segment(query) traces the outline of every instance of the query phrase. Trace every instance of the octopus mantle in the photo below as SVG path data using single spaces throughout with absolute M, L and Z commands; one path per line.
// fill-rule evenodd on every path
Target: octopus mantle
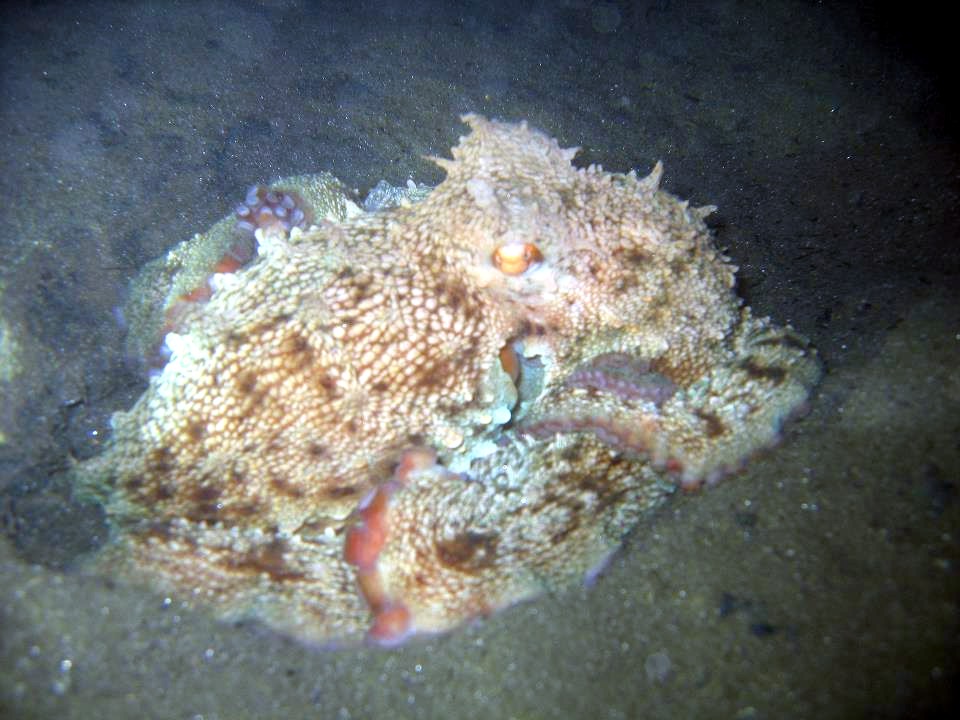
M 632 525 L 679 487 L 693 488 L 734 471 L 756 450 L 774 443 L 784 420 L 801 408 L 820 371 L 815 354 L 800 336 L 750 315 L 733 292 L 735 268 L 716 249 L 702 219 L 714 208 L 693 208 L 659 189 L 660 165 L 646 178 L 572 167 L 573 150 L 527 127 L 464 116 L 472 131 L 439 163 L 448 177 L 422 201 L 310 227 L 258 228 L 256 257 L 249 265 L 213 276 L 211 297 L 181 313 L 165 341 L 171 357 L 132 410 L 116 414 L 108 451 L 79 468 L 81 486 L 103 497 L 114 528 L 112 541 L 90 562 L 95 569 L 196 598 L 225 618 L 252 617 L 309 642 L 340 642 L 364 636 L 395 643 L 413 632 L 435 632 L 588 576 L 602 566 Z M 283 215 L 295 201 L 258 192 L 249 197 Z

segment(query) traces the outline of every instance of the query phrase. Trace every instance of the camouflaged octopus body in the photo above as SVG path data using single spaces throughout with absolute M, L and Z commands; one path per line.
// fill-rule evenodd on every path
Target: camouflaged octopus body
M 166 591 L 195 594 L 225 617 L 253 616 L 292 634 L 314 641 L 344 640 L 378 624 L 388 640 L 413 631 L 437 631 L 584 576 L 603 562 L 631 526 L 678 485 L 693 487 L 737 468 L 751 452 L 775 441 L 781 423 L 803 403 L 819 372 L 814 353 L 792 332 L 752 318 L 733 293 L 734 269 L 715 249 L 698 211 L 658 189 L 660 166 L 646 179 L 571 166 L 574 153 L 528 127 L 465 117 L 472 130 L 441 164 L 448 176 L 423 202 L 279 237 L 261 235 L 258 261 L 234 275 L 217 276 L 214 296 L 166 339 L 172 358 L 133 409 L 114 418 L 115 436 L 107 453 L 80 470 L 86 484 L 106 487 L 117 536 L 95 562 L 98 569 L 144 579 Z

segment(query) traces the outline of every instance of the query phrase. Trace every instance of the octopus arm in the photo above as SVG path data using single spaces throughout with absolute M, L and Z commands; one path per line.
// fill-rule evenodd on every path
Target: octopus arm
M 590 433 L 570 433 L 543 440 L 524 440 L 524 447 L 510 446 L 473 463 L 469 476 L 452 472 L 431 459 L 398 474 L 395 481 L 380 490 L 382 500 L 371 502 L 347 541 L 349 558 L 358 566 L 359 584 L 375 615 L 369 636 L 380 643 L 395 644 L 415 632 L 443 632 L 461 623 L 569 584 L 593 578 L 641 515 L 658 504 L 673 491 L 670 485 L 656 481 L 648 465 L 638 458 L 630 458 Z M 377 548 L 362 559 L 350 552 L 352 544 L 366 545 L 370 528 L 377 528 Z

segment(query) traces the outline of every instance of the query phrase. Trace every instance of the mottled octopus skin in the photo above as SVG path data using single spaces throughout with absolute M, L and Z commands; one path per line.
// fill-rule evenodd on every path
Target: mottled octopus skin
M 131 411 L 115 415 L 113 440 L 105 454 L 79 468 L 81 485 L 104 496 L 115 533 L 92 563 L 93 568 L 199 600 L 223 618 L 253 618 L 312 643 L 350 642 L 367 634 L 396 643 L 412 632 L 442 631 L 515 602 L 580 581 L 602 565 L 632 526 L 678 487 L 694 488 L 737 469 L 754 451 L 775 443 L 782 423 L 801 408 L 820 371 L 815 354 L 794 332 L 752 317 L 733 292 L 735 268 L 716 250 L 702 219 L 712 208 L 693 209 L 659 189 L 660 165 L 645 179 L 570 165 L 575 152 L 531 128 L 465 115 L 472 132 L 440 164 L 448 177 L 421 202 L 281 236 L 258 234 L 260 256 L 248 267 L 217 279 L 213 295 L 166 338 L 172 357 Z

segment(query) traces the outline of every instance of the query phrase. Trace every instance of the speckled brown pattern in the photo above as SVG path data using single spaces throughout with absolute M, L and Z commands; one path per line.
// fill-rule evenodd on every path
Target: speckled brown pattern
M 751 317 L 732 291 L 735 270 L 715 248 L 702 219 L 712 208 L 693 209 L 659 189 L 660 165 L 645 179 L 571 166 L 574 153 L 537 131 L 466 115 L 471 131 L 441 164 L 448 176 L 423 202 L 279 237 L 260 235 L 259 259 L 248 268 L 218 279 L 213 297 L 166 338 L 172 359 L 132 410 L 115 415 L 113 441 L 104 455 L 79 468 L 82 486 L 105 494 L 116 532 L 112 543 L 94 563 L 97 570 L 148 581 L 167 591 L 196 594 L 224 617 L 255 616 L 280 629 L 314 641 L 342 640 L 362 633 L 382 607 L 399 605 L 408 615 L 406 630 L 437 631 L 581 577 L 601 564 L 636 520 L 678 486 L 695 487 L 736 469 L 755 450 L 775 442 L 781 423 L 802 405 L 820 370 L 814 353 L 791 331 Z M 359 504 L 376 488 L 389 495 L 381 515 L 388 531 L 359 593 L 355 568 L 344 559 L 343 544 Z M 437 460 L 398 475 L 393 470 L 407 451 L 435 453 Z M 615 353 L 636 358 L 613 371 L 594 359 Z M 623 393 L 616 388 L 646 386 L 658 392 Z

